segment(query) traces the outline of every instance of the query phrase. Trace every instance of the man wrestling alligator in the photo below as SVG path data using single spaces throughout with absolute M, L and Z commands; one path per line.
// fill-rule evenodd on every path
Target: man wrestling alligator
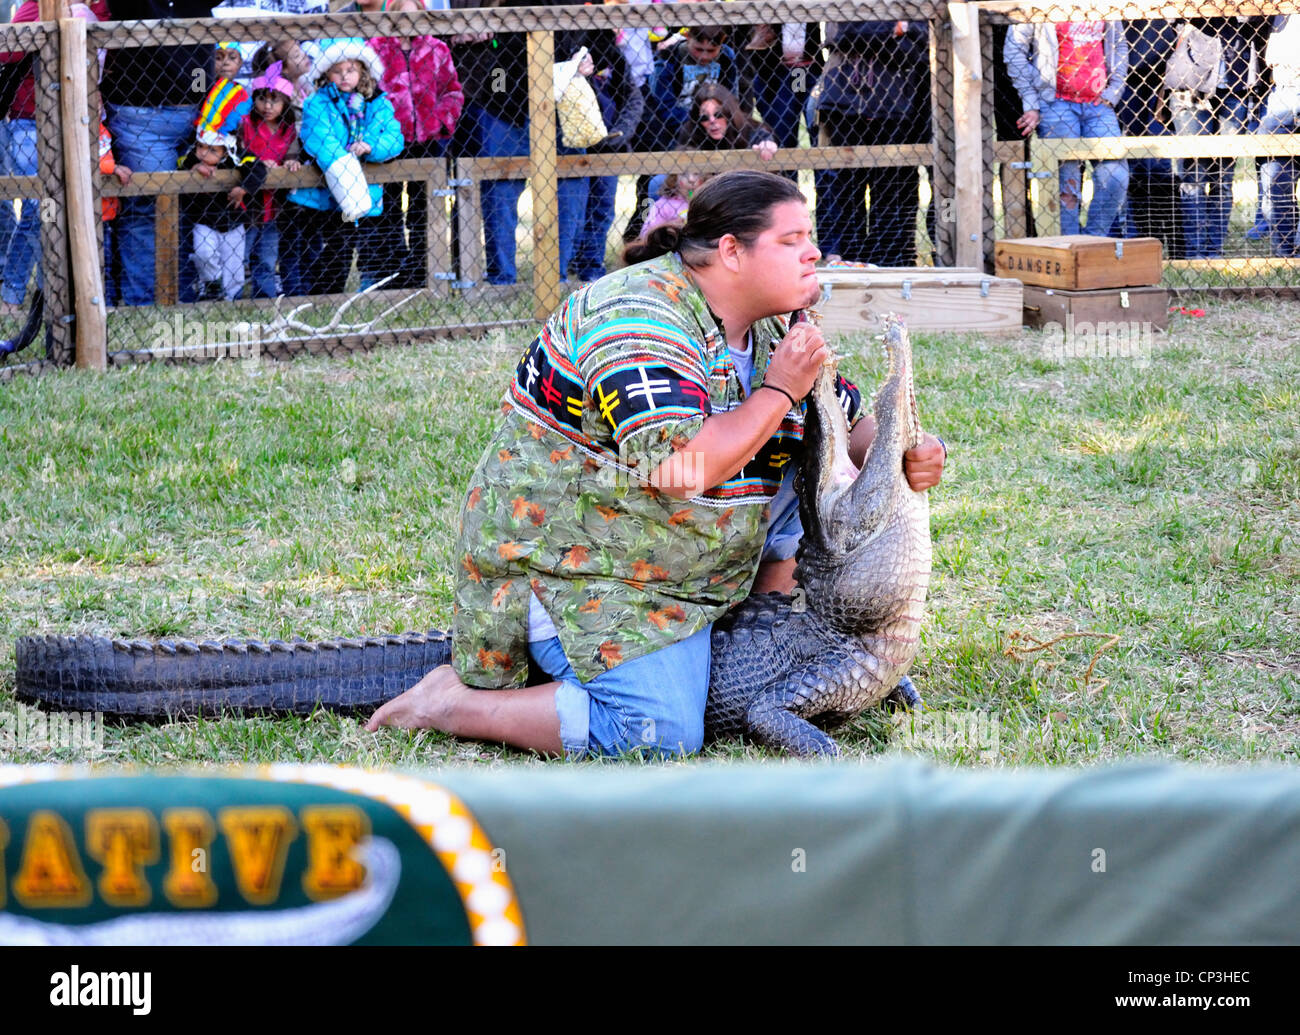
M 376 711 L 365 727 L 429 728 L 551 754 L 693 753 L 703 743 L 712 625 L 752 593 L 794 590 L 795 551 L 801 531 L 790 478 L 802 451 L 804 400 L 821 376 L 820 399 L 837 400 L 851 421 L 846 453 L 860 466 L 877 429 L 851 384 L 821 371 L 830 357 L 818 328 L 796 317 L 819 297 L 809 215 L 799 188 L 781 176 L 734 171 L 715 178 L 694 195 L 685 225 L 661 227 L 627 253 L 630 265 L 569 296 L 525 352 L 507 392 L 503 422 L 476 469 L 463 506 L 458 543 L 452 660 Z M 890 412 L 902 441 L 902 477 L 916 495 L 940 482 L 945 447 L 916 423 L 909 351 L 894 394 L 911 412 Z M 769 742 L 803 753 L 830 751 L 812 732 L 788 727 L 785 707 L 775 719 L 754 708 L 756 729 L 771 718 Z M 915 568 L 929 571 L 928 532 Z

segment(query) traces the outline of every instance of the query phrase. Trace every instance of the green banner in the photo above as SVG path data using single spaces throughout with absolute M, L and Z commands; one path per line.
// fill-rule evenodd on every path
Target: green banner
M 229 771 L 218 775 L 102 775 L 55 767 L 0 767 L 0 944 L 129 945 L 522 944 L 525 929 L 501 856 L 460 800 L 441 787 L 412 777 L 329 767 L 274 766 L 263 769 Z

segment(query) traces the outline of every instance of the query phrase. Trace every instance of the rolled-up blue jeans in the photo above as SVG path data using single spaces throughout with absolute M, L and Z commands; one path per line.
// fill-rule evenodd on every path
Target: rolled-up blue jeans
M 651 756 L 692 754 L 700 750 L 703 742 L 703 718 L 711 667 L 711 623 L 691 636 L 672 645 L 615 666 L 586 683 L 581 683 L 567 660 L 558 637 L 529 643 L 530 657 L 544 671 L 561 682 L 555 696 L 562 746 L 569 757 L 639 753 Z
M 1082 186 L 1081 167 L 1079 161 L 1062 161 L 1059 168 L 1061 234 L 1068 235 L 1083 233 L 1099 236 L 1107 236 L 1127 193 L 1129 174 L 1127 160 L 1093 162 L 1093 193 L 1085 228 L 1081 230 Z M 1041 138 L 1106 137 L 1122 135 L 1116 115 L 1112 108 L 1102 103 L 1092 104 L 1057 99 L 1041 108 L 1038 133 Z
M 0 293 L 6 303 L 20 306 L 25 300 L 27 285 L 40 254 L 40 203 L 35 199 L 29 198 L 22 201 L 21 215 L 5 252 L 3 287 Z M 8 147 L 5 156 L 5 166 L 9 175 L 22 176 L 36 175 L 38 169 L 35 121 L 31 119 L 15 118 L 7 122 Z M 38 271 L 38 286 L 41 281 Z
M 193 138 L 196 107 L 143 107 L 111 105 L 107 107 L 107 124 L 113 136 L 115 153 L 120 164 L 136 172 L 176 171 L 179 150 Z M 121 274 L 121 296 L 124 305 L 152 305 L 155 297 L 155 204 L 151 197 L 123 197 L 116 229 L 120 252 L 124 257 Z M 185 229 L 182 225 L 180 267 L 184 267 L 188 250 Z

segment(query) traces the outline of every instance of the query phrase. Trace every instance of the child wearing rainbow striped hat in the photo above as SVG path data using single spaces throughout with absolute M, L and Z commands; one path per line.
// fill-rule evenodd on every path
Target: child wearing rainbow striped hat
M 203 111 L 209 121 L 199 121 L 193 144 L 178 159 L 178 169 L 193 170 L 206 180 L 222 169 L 237 169 L 241 174 L 239 184 L 227 191 L 208 191 L 182 194 L 181 211 L 193 222 L 193 256 L 200 282 L 200 299 L 235 299 L 244 287 L 246 232 L 254 213 L 259 210 L 257 193 L 266 181 L 266 165 L 255 156 L 241 154 L 236 133 L 238 122 L 229 127 L 232 109 L 205 103 Z
M 215 81 L 202 102 L 195 123 L 196 127 L 205 127 L 221 133 L 233 134 L 237 131 L 242 120 L 252 109 L 253 103 L 249 92 L 235 80 L 244 61 L 237 44 L 233 42 L 223 42 L 216 45 L 213 57 Z

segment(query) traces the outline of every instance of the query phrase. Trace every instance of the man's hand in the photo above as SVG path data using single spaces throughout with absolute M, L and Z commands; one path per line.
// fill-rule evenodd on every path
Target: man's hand
M 903 469 L 911 490 L 919 492 L 939 484 L 946 460 L 944 447 L 935 436 L 923 432 L 919 446 L 904 452 Z M 868 450 L 875 437 L 876 429 L 874 414 L 866 413 L 850 432 L 848 455 L 855 467 L 860 468 L 865 461 Z
M 802 399 L 809 393 L 822 365 L 829 357 L 821 330 L 809 320 L 793 324 L 775 349 L 765 377 L 765 382 L 785 390 L 796 400 Z
M 735 475 L 780 426 L 792 405 L 783 393 L 797 400 L 807 395 L 828 353 L 821 331 L 809 321 L 794 325 L 774 350 L 764 381 L 770 391 L 755 391 L 736 409 L 710 414 L 694 437 L 662 462 L 647 478 L 650 485 L 679 498 L 689 498 Z
M 904 473 L 912 490 L 918 492 L 938 485 L 941 479 L 945 461 L 944 447 L 935 436 L 923 432 L 921 443 L 904 454 Z
M 1023 113 L 1021 117 L 1017 120 L 1016 125 L 1020 130 L 1023 136 L 1028 136 L 1032 134 L 1038 126 L 1040 122 L 1040 114 L 1038 110 L 1030 110 Z

